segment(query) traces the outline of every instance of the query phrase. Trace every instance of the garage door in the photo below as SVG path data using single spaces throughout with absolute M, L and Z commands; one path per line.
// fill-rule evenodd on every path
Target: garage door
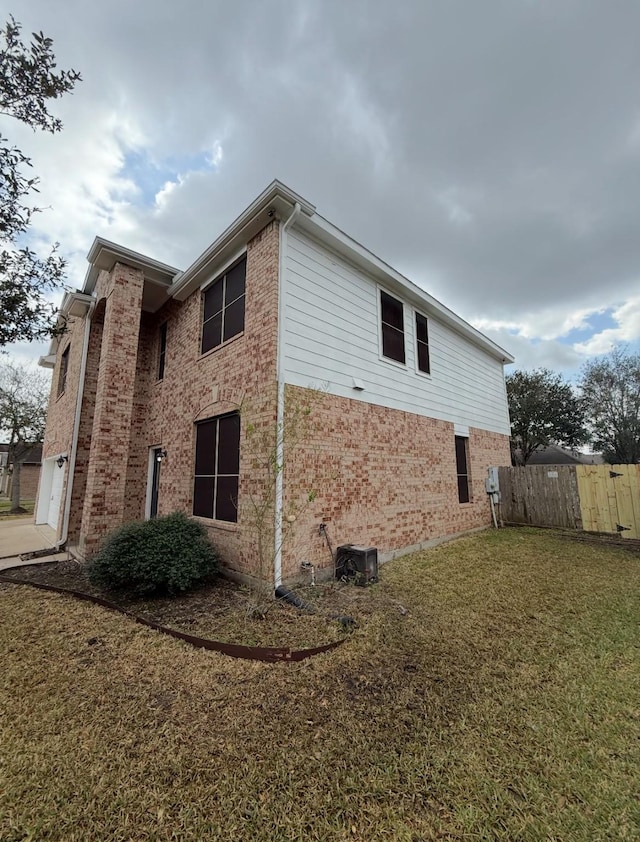
M 63 481 L 65 472 L 64 467 L 60 468 L 54 463 L 49 505 L 47 521 L 48 525 L 57 530 L 62 496 Z

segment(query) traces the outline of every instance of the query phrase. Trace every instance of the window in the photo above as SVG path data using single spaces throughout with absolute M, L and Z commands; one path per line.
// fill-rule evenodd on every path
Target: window
M 202 354 L 216 347 L 240 333 L 244 331 L 246 262 L 246 255 L 242 260 L 214 282 L 204 293 L 204 309 L 201 350 Z
M 382 352 L 384 356 L 405 364 L 404 330 L 403 303 L 381 290 L 381 315 L 382 337 Z
M 167 335 L 167 323 L 165 322 L 160 326 L 159 333 L 159 344 L 158 367 L 157 379 L 161 381 L 164 377 Z
M 236 413 L 200 422 L 196 425 L 196 447 L 193 514 L 197 516 L 237 523 L 237 504 L 239 477 L 239 460 L 240 416 Z
M 67 346 L 61 357 L 61 361 L 58 385 L 58 389 L 57 393 L 59 397 L 61 395 L 65 392 L 68 368 L 70 345 Z
M 460 436 L 455 436 L 456 465 L 457 471 L 458 495 L 460 503 L 466 503 L 470 502 L 469 484 L 468 456 L 468 439 Z
M 428 332 L 428 326 L 426 317 L 416 312 L 416 332 L 417 354 L 417 366 L 419 371 L 430 374 L 430 362 Z

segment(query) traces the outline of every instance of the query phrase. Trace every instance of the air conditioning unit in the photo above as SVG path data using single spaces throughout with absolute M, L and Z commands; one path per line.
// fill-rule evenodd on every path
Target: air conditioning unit
M 335 567 L 337 579 L 345 579 L 354 580 L 356 585 L 365 586 L 378 581 L 378 554 L 376 548 L 348 544 L 337 547 Z

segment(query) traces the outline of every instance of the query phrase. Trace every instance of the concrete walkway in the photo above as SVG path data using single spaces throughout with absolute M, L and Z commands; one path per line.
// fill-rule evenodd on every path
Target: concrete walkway
M 0 518 L 0 570 L 11 567 L 31 564 L 61 559 L 66 557 L 66 552 L 55 553 L 56 531 L 47 525 L 35 525 L 33 518 Z M 22 555 L 47 549 L 52 549 L 52 554 L 34 559 L 21 559 Z

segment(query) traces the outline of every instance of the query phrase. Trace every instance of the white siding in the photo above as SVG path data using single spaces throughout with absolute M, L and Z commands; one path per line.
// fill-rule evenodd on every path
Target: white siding
M 502 363 L 461 335 L 439 322 L 425 309 L 420 309 L 428 318 L 431 376 L 416 371 L 415 324 L 414 310 L 408 300 L 389 287 L 388 292 L 404 302 L 406 366 L 384 359 L 380 353 L 379 287 L 375 281 L 318 242 L 293 229 L 287 236 L 284 288 L 285 319 L 284 332 L 284 376 L 287 383 L 303 387 L 324 386 L 329 393 L 508 435 L 509 425 Z M 363 382 L 365 391 L 353 390 L 353 377 Z

